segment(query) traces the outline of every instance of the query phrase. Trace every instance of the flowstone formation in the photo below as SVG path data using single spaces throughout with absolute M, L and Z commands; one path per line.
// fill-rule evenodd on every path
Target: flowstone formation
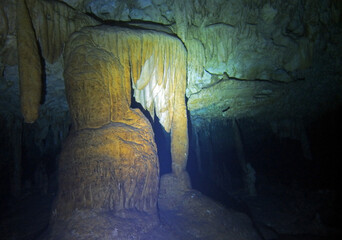
M 187 119 L 185 101 L 186 77 L 186 50 L 180 41 L 165 34 L 159 35 L 154 40 L 136 37 L 129 47 L 121 45 L 122 49 L 117 49 L 115 54 L 121 54 L 125 77 L 132 80 L 135 98 L 151 114 L 152 118 L 156 115 L 167 132 L 171 132 L 171 152 L 173 161 L 172 166 L 173 172 L 177 175 L 184 174 L 188 150 Z M 84 27 L 99 25 L 100 23 L 85 14 L 76 11 L 66 5 L 57 2 L 43 1 L 37 2 L 30 0 L 17 0 L 17 23 L 18 35 L 27 40 L 18 42 L 19 67 L 21 86 L 22 113 L 26 122 L 34 122 L 38 116 L 38 110 L 41 99 L 42 64 L 43 60 L 53 64 L 62 53 L 66 42 L 72 33 Z M 98 109 L 93 113 L 87 113 L 96 118 L 105 118 L 106 112 Z M 179 41 L 178 45 L 171 45 L 171 41 Z M 137 61 L 132 61 L 130 56 L 134 56 Z M 165 40 L 167 35 L 173 40 Z M 110 40 L 103 38 L 103 41 L 112 42 Z M 118 44 L 123 44 L 119 38 Z M 98 41 L 102 41 L 99 35 Z M 127 68 L 128 64 L 132 68 Z
M 127 209 L 135 209 L 147 212 L 155 212 L 158 189 L 158 162 L 152 129 L 148 121 L 138 109 L 131 109 L 131 79 L 139 95 L 147 95 L 139 98 L 151 112 L 155 109 L 165 127 L 173 132 L 173 138 L 178 137 L 176 143 L 187 142 L 178 136 L 184 136 L 177 127 L 185 120 L 185 128 L 181 129 L 186 131 L 186 117 L 185 112 L 178 116 L 181 103 L 183 99 L 181 94 L 177 95 L 177 91 L 183 90 L 183 97 L 185 92 L 185 86 L 180 88 L 185 80 L 181 68 L 185 74 L 185 59 L 186 53 L 184 48 L 178 40 L 165 34 L 148 31 L 133 30 L 122 28 L 104 26 L 85 28 L 72 35 L 66 47 L 65 54 L 65 75 L 66 88 L 71 114 L 74 124 L 74 133 L 70 135 L 62 153 L 60 163 L 60 190 L 57 208 L 57 212 L 71 213 L 74 209 L 83 207 L 92 209 L 103 208 L 117 212 Z M 182 162 L 174 163 L 176 175 L 179 166 L 186 165 Z M 173 150 L 174 156 L 181 155 L 176 146 Z M 185 161 L 186 159 L 175 158 L 176 161 Z M 183 149 L 183 157 L 188 149 Z

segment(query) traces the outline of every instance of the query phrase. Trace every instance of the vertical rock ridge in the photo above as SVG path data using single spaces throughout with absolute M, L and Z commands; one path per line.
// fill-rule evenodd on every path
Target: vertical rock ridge
M 41 100 L 42 88 L 42 57 L 50 63 L 57 61 L 62 52 L 66 41 L 71 33 L 85 26 L 94 25 L 98 23 L 96 21 L 84 14 L 79 13 L 64 4 L 52 1 L 17 0 L 17 41 L 20 81 L 21 111 L 26 122 L 33 123 L 38 117 L 38 113 Z
M 39 49 L 28 9 L 25 0 L 17 0 L 17 37 L 18 59 L 19 66 L 20 86 L 21 105 L 21 109 L 25 122 L 33 123 L 38 117 L 38 111 L 41 99 L 42 85 L 42 72 L 41 59 L 39 53 Z
M 76 11 L 65 4 L 54 1 L 44 1 L 26 0 L 27 4 L 35 31 L 42 50 L 42 55 L 48 62 L 52 63 L 56 61 L 61 54 L 63 50 L 65 42 L 66 42 L 71 34 L 85 26 L 93 26 L 100 23 L 85 14 Z

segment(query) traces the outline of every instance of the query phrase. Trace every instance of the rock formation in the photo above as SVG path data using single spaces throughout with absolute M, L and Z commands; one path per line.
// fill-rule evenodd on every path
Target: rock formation
M 18 46 L 20 63 L 22 102 L 22 111 L 26 121 L 32 122 L 37 118 L 40 99 L 42 70 L 40 55 L 50 62 L 54 62 L 61 53 L 65 42 L 69 38 L 64 50 L 64 74 L 66 93 L 73 122 L 73 129 L 64 145 L 59 162 L 59 190 L 54 213 L 55 225 L 52 239 L 58 235 L 58 226 L 74 216 L 78 210 L 105 211 L 113 211 L 115 215 L 127 216 L 127 211 L 147 212 L 156 218 L 156 211 L 159 180 L 159 166 L 152 128 L 145 116 L 137 109 L 131 109 L 131 99 L 132 83 L 136 100 L 154 117 L 155 112 L 166 131 L 171 133 L 171 145 L 173 174 L 180 179 L 186 179 L 184 186 L 191 187 L 185 170 L 188 150 L 187 121 L 185 102 L 186 72 L 186 51 L 183 45 L 178 39 L 167 34 L 144 30 L 138 30 L 109 26 L 104 26 L 81 28 L 82 25 L 94 25 L 95 22 L 82 15 L 70 25 L 66 20 L 70 15 L 75 17 L 69 7 L 52 2 L 35 5 L 30 1 L 18 1 Z M 34 47 L 27 47 L 23 41 L 24 37 Z M 30 75 L 29 62 L 33 65 L 34 74 Z M 34 98 L 35 104 L 27 101 Z
M 34 122 L 38 117 L 38 113 L 41 100 L 43 74 L 42 57 L 46 60 L 51 63 L 55 62 L 60 56 L 65 43 L 70 34 L 84 26 L 94 25 L 98 22 L 84 14 L 79 14 L 66 5 L 51 1 L 17 0 L 17 33 L 18 37 L 17 41 L 19 62 L 21 107 L 23 116 L 26 122 Z
M 185 151 L 176 145 L 181 143 L 183 148 L 187 146 L 187 138 L 182 139 L 186 134 L 186 120 L 184 100 L 185 88 L 185 49 L 177 39 L 164 34 L 151 31 L 133 30 L 107 26 L 85 28 L 73 34 L 70 39 L 65 49 L 64 60 L 66 66 L 64 75 L 68 100 L 76 134 L 70 136 L 61 157 L 61 188 L 60 195 L 61 199 L 68 195 L 65 200 L 57 200 L 61 203 L 68 202 L 73 198 L 78 199 L 83 197 L 85 186 L 90 196 L 80 202 L 90 208 L 103 207 L 118 210 L 132 208 L 147 211 L 156 207 L 156 198 L 158 190 L 158 165 L 152 130 L 148 122 L 139 110 L 130 108 L 131 102 L 131 79 L 139 101 L 153 114 L 155 108 L 156 113 L 164 127 L 173 133 L 173 155 L 176 162 L 173 166 L 180 167 L 180 172 L 185 170 L 186 156 L 187 147 Z M 99 180 L 83 178 L 93 172 L 101 171 L 93 175 Z M 57 208 L 69 212 L 65 206 Z M 80 181 L 75 181 L 74 176 L 80 177 Z M 69 182 L 74 182 L 78 187 L 72 186 Z M 78 168 L 88 171 L 83 173 Z M 95 182 L 97 187 L 90 182 Z M 72 209 L 78 207 L 78 203 Z M 185 128 L 181 125 L 185 123 Z
M 38 49 L 38 45 L 35 37 L 31 19 L 29 15 L 25 1 L 17 1 L 17 37 L 19 57 L 20 81 L 20 86 L 21 106 L 22 112 L 26 122 L 33 122 L 37 119 L 38 115 L 38 111 L 41 99 L 42 73 L 42 69 L 41 62 Z
M 188 151 L 186 106 L 191 126 L 190 160 L 188 166 L 195 188 L 212 197 L 221 192 L 240 193 L 243 188 L 258 192 L 262 182 L 267 178 L 273 183 L 290 180 L 294 187 L 308 171 L 315 170 L 311 181 L 319 186 L 324 182 L 320 177 L 325 169 L 332 169 L 329 179 L 339 175 L 334 165 L 340 159 L 330 152 L 331 148 L 323 149 L 322 145 L 335 146 L 335 138 L 328 130 L 338 126 L 341 102 L 342 0 L 192 0 L 7 0 L 0 2 L 0 124 L 0 156 L 0 193 L 7 197 L 0 199 L 0 206 L 6 206 L 3 202 L 12 202 L 7 196 L 19 196 L 39 190 L 42 194 L 46 194 L 45 178 L 49 175 L 47 195 L 57 192 L 57 156 L 61 151 L 61 143 L 65 142 L 60 158 L 61 190 L 56 203 L 55 221 L 64 221 L 70 235 L 75 228 L 79 234 L 98 232 L 102 223 L 107 234 L 95 237 L 104 239 L 125 238 L 105 215 L 135 216 L 128 213 L 133 208 L 155 217 L 156 193 L 158 184 L 158 165 L 153 133 L 149 123 L 140 111 L 130 108 L 131 94 L 171 135 L 172 174 L 164 174 L 160 179 L 159 207 L 171 211 L 177 206 L 183 205 L 175 215 L 195 205 L 188 203 L 190 181 L 185 169 Z M 283 171 L 284 161 L 289 161 L 290 172 Z M 162 158 L 160 163 L 167 163 L 163 170 L 169 171 L 169 163 Z M 163 133 L 163 140 L 169 144 L 169 135 Z M 326 116 L 329 122 L 325 123 L 319 116 Z M 234 126 L 235 119 L 239 124 L 239 132 Z M 95 217 L 88 221 L 93 216 L 90 209 L 95 209 Z M 325 154 L 316 155 L 321 148 Z M 164 153 L 157 151 L 161 159 Z
M 145 42 L 137 37 L 127 53 L 116 52 L 115 54 L 124 54 L 123 59 L 127 59 L 128 55 L 135 56 L 137 60 L 132 62 L 126 62 L 122 64 L 132 64 L 132 70 L 124 68 L 125 77 L 132 80 L 135 98 L 154 118 L 154 110 L 167 133 L 171 130 L 172 138 L 171 142 L 173 165 L 173 172 L 179 174 L 185 170 L 188 151 L 187 120 L 184 94 L 186 86 L 186 58 L 184 45 L 171 45 L 158 37 L 155 44 L 162 46 L 157 49 L 148 46 L 146 52 L 139 52 Z M 38 110 L 41 97 L 41 74 L 42 68 L 39 54 L 41 49 L 42 57 L 51 63 L 55 62 L 62 52 L 63 47 L 70 34 L 84 26 L 92 26 L 99 23 L 95 20 L 70 8 L 64 4 L 42 1 L 37 4 L 33 1 L 19 0 L 18 5 L 18 30 L 19 36 L 23 35 L 26 41 L 18 40 L 19 57 L 23 62 L 19 67 L 21 74 L 20 78 L 22 83 L 21 92 L 22 112 L 26 121 L 33 122 L 38 116 Z M 99 116 L 102 114 L 107 115 L 99 109 L 93 113 L 95 118 L 102 117 L 101 121 L 105 121 L 106 116 Z M 33 75 L 28 74 L 31 68 L 25 66 L 33 66 Z M 34 47 L 26 47 L 25 42 L 30 44 Z M 36 46 L 38 41 L 40 45 Z

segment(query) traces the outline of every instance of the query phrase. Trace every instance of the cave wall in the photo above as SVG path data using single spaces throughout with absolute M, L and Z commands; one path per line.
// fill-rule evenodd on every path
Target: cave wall
M 71 124 L 68 107 L 66 100 L 64 86 L 63 77 L 62 58 L 54 64 L 50 64 L 46 63 L 45 99 L 39 110 L 40 117 L 35 123 L 31 124 L 25 123 L 20 111 L 19 81 L 18 68 L 16 65 L 12 66 L 7 65 L 1 78 L 2 93 L 1 97 L 1 145 L 0 149 L 2 158 L 1 165 L 2 189 L 1 193 L 4 200 L 11 191 L 13 195 L 29 193 L 33 191 L 38 192 L 56 191 L 56 183 L 57 157 L 60 151 L 61 144 L 68 134 Z M 19 189 L 14 190 L 16 187 L 11 184 L 17 178 Z M 20 173 L 16 176 L 13 176 L 12 172 L 16 167 Z M 51 181 L 46 182 L 40 178 L 51 177 Z
M 187 50 L 187 108 L 189 112 L 191 149 L 192 159 L 188 166 L 193 165 L 202 174 L 215 182 L 227 182 L 226 178 L 233 174 L 239 175 L 236 144 L 233 139 L 232 121 L 237 120 L 240 125 L 243 143 L 248 150 L 273 138 L 294 140 L 297 148 L 305 158 L 310 158 L 310 150 L 306 149 L 312 141 L 310 127 L 322 113 L 335 110 L 341 103 L 341 30 L 341 2 L 336 0 L 298 0 L 284 1 L 278 0 L 266 1 L 244 0 L 198 0 L 194 1 L 134 0 L 129 1 L 109 0 L 71 0 L 27 2 L 31 7 L 32 26 L 37 30 L 37 39 L 41 46 L 42 66 L 46 74 L 43 78 L 41 105 L 37 122 L 32 126 L 24 125 L 20 110 L 18 74 L 16 19 L 16 4 L 14 0 L 0 2 L 0 105 L 2 133 L 1 150 L 3 158 L 0 171 L 3 178 L 11 179 L 6 172 L 7 168 L 15 169 L 15 158 L 25 161 L 23 149 L 37 149 L 37 158 L 51 151 L 58 152 L 60 143 L 68 133 L 70 123 L 62 73 L 64 67 L 60 54 L 70 33 L 88 24 L 92 25 L 102 21 L 112 24 L 122 24 L 129 21 L 133 25 L 165 31 L 173 34 L 180 38 Z M 245 157 L 257 170 L 257 164 L 253 163 L 253 156 L 247 153 Z M 222 160 L 215 156 L 221 152 L 230 153 Z M 229 190 L 235 187 L 222 185 L 221 187 Z M 236 172 L 224 169 L 237 167 Z M 43 18 L 47 25 L 40 25 Z M 215 174 L 218 168 L 223 174 Z M 38 164 L 33 164 L 32 168 L 38 168 Z M 250 125 L 256 126 L 252 130 Z

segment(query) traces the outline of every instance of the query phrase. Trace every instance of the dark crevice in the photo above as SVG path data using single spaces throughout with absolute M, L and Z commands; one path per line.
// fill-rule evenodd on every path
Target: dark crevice
M 41 97 L 40 104 L 43 105 L 46 99 L 47 91 L 46 74 L 46 68 L 45 61 L 42 55 L 42 52 L 41 47 L 38 41 L 37 40 L 38 51 L 40 58 L 41 74 L 42 74 L 41 79 L 42 86 L 41 91 Z
M 207 28 L 212 27 L 222 26 L 230 28 L 235 28 L 235 25 L 230 24 L 222 22 L 218 22 L 220 23 L 215 23 L 204 26 Z
M 153 119 L 152 117 L 150 113 L 150 112 L 143 108 L 143 106 L 135 100 L 134 95 L 134 91 L 132 87 L 131 92 L 131 108 L 136 108 L 140 110 L 145 116 L 149 121 L 152 127 L 154 133 L 155 143 L 156 143 L 159 162 L 160 174 L 160 176 L 164 174 L 172 172 L 171 171 L 171 138 L 170 133 L 167 133 L 164 128 L 160 123 L 158 117 L 154 114 Z
M 171 24 L 169 25 L 165 25 L 158 23 L 157 23 L 150 21 L 135 20 L 125 21 L 105 20 L 92 13 L 87 12 L 86 14 L 97 21 L 101 24 L 111 26 L 121 27 L 126 28 L 137 30 L 154 30 L 159 32 L 163 32 L 170 35 L 174 36 L 178 36 L 170 29 Z

